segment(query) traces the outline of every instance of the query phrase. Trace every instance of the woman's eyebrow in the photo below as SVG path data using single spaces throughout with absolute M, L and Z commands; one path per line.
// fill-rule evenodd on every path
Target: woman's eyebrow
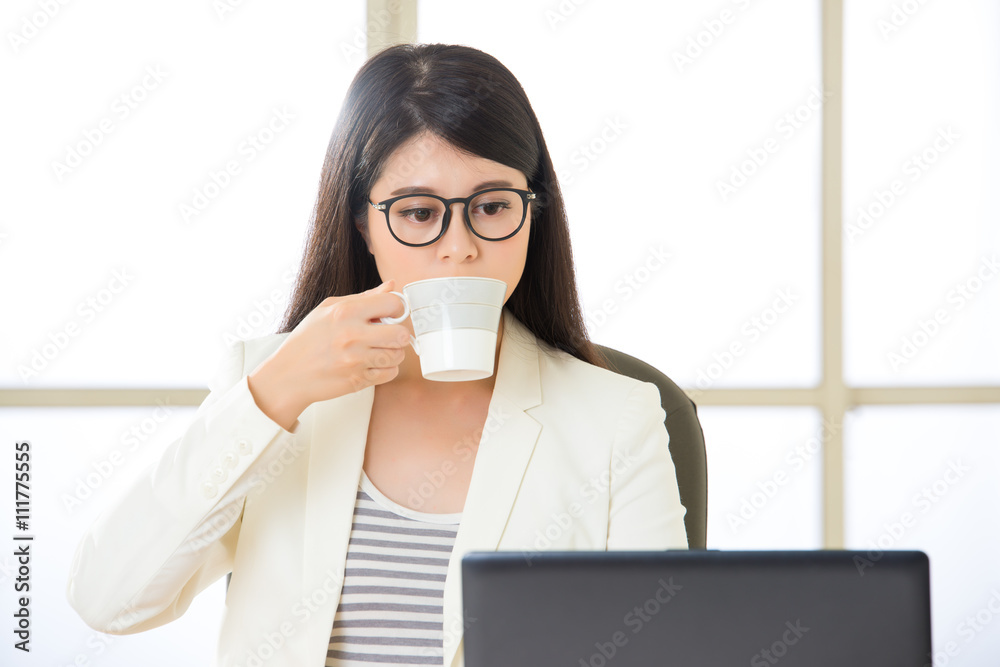
M 428 186 L 408 186 L 394 191 L 390 195 L 395 195 L 421 193 L 437 194 L 435 188 Z M 514 187 L 511 182 L 504 180 L 493 180 L 484 182 L 479 184 L 473 188 L 473 192 L 492 187 Z

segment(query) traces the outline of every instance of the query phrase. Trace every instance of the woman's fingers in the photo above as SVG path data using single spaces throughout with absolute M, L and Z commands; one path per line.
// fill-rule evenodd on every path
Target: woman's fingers
M 402 299 L 391 292 L 391 281 L 371 290 L 360 294 L 341 297 L 332 297 L 324 302 L 330 312 L 334 317 L 345 321 L 356 320 L 371 322 L 377 322 L 384 317 L 399 317 L 406 311 Z

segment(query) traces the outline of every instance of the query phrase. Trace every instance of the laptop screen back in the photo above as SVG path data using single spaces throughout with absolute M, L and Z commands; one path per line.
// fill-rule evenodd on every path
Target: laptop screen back
M 653 665 L 783 667 L 922 667 L 931 662 L 929 564 L 925 553 L 913 551 L 882 552 L 871 557 L 864 552 L 830 551 L 735 552 L 731 551 L 545 552 L 528 554 L 512 552 L 473 552 L 462 558 L 465 667 L 648 667 Z

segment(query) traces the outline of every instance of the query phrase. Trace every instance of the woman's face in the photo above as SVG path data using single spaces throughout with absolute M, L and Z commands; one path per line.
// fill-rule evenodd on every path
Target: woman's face
M 404 246 L 390 234 L 383 212 L 368 206 L 368 227 L 362 230 L 382 280 L 395 279 L 397 288 L 418 280 L 441 277 L 478 276 L 503 280 L 508 285 L 504 301 L 510 296 L 520 279 L 525 265 L 531 218 L 530 204 L 523 227 L 513 237 L 500 241 L 486 241 L 474 235 L 464 222 L 463 204 L 454 204 L 451 209 L 451 219 L 446 233 L 434 243 L 421 247 Z M 369 194 L 370 201 L 377 203 L 393 197 L 403 188 L 418 188 L 412 191 L 434 194 L 445 198 L 466 197 L 482 189 L 493 187 L 527 188 L 527 178 L 518 170 L 487 159 L 463 153 L 436 135 L 424 132 L 400 147 L 390 156 L 382 173 Z

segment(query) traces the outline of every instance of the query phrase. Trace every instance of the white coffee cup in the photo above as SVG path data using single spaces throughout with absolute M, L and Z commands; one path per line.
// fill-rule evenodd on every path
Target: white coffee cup
M 425 379 L 439 381 L 466 381 L 487 378 L 493 375 L 498 327 L 507 286 L 504 281 L 480 277 L 449 277 L 417 281 L 404 286 L 403 293 L 393 292 L 404 302 L 404 312 L 401 316 L 380 318 L 383 323 L 398 324 L 410 316 L 414 329 L 411 344 L 420 358 L 421 372 Z

